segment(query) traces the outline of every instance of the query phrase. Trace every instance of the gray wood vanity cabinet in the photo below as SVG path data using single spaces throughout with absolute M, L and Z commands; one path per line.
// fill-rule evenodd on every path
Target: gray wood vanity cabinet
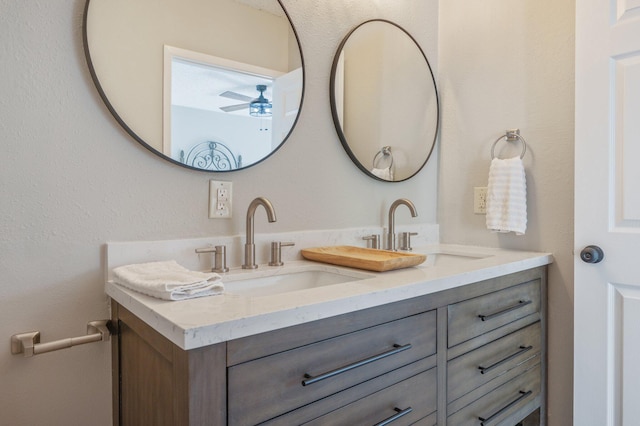
M 113 339 L 114 424 L 119 425 L 336 425 L 375 425 L 389 420 L 389 425 L 493 425 L 513 426 L 524 420 L 524 424 L 534 424 L 533 416 L 545 419 L 546 331 L 546 267 L 539 267 L 445 291 L 187 351 L 180 349 L 114 301 L 112 315 L 117 321 L 118 337 Z

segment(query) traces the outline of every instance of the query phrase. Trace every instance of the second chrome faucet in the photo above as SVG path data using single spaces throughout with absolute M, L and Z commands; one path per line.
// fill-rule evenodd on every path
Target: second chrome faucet
M 246 240 L 244 252 L 244 262 L 242 266 L 243 269 L 255 269 L 258 267 L 255 261 L 254 225 L 254 220 L 255 212 L 258 206 L 263 206 L 266 210 L 268 221 L 272 223 L 277 221 L 275 211 L 271 202 L 267 199 L 263 197 L 258 197 L 253 200 L 248 207 L 246 221 Z

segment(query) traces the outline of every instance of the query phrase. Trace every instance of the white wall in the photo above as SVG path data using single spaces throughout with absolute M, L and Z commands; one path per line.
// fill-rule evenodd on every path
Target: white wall
M 432 160 L 414 179 L 400 183 L 378 182 L 364 175 L 351 162 L 339 142 L 332 124 L 329 102 L 329 74 L 334 53 L 344 33 L 366 19 L 385 18 L 399 23 L 417 38 L 437 72 L 437 0 L 405 0 L 401 2 L 341 0 L 283 0 L 298 30 L 304 50 L 307 82 L 301 117 L 287 144 L 266 161 L 248 170 L 214 175 L 179 168 L 150 153 L 120 129 L 102 103 L 92 83 L 84 60 L 80 29 L 84 0 L 0 0 L 0 34 L 3 65 L 0 69 L 0 133 L 3 147 L 0 163 L 0 337 L 5 343 L 0 354 L 0 422 L 14 425 L 109 425 L 112 419 L 109 344 L 91 344 L 26 359 L 9 353 L 9 336 L 22 331 L 41 330 L 43 342 L 83 334 L 87 321 L 108 317 L 108 301 L 103 292 L 103 244 L 107 241 L 166 239 L 240 234 L 244 227 L 246 207 L 255 196 L 266 195 L 275 205 L 279 222 L 270 225 L 259 212 L 255 225 L 257 233 L 383 225 L 390 202 L 400 197 L 411 197 L 418 209 L 420 222 L 436 223 L 437 162 Z M 234 181 L 234 217 L 230 220 L 207 219 L 208 179 L 213 178 Z M 408 213 L 398 212 L 396 218 L 400 224 L 412 222 Z
M 440 3 L 440 21 L 439 70 L 443 112 L 440 159 L 439 213 L 441 228 L 441 241 L 552 252 L 557 262 L 549 268 L 549 426 L 572 425 L 573 227 L 574 0 L 492 0 L 477 2 L 447 0 Z M 524 160 L 527 172 L 529 221 L 526 236 L 488 234 L 484 225 L 485 216 L 473 215 L 473 186 L 486 186 L 492 143 L 508 128 L 520 128 L 530 147 Z

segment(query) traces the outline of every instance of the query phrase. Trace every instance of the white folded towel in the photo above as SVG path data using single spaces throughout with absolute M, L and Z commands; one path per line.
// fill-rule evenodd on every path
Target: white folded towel
M 224 290 L 224 286 L 221 280 L 221 276 L 215 273 L 206 273 L 188 270 L 173 260 L 129 265 L 118 267 L 113 269 L 114 282 L 128 288 L 153 297 L 168 300 L 179 300 L 221 294 Z
M 526 191 L 526 180 L 524 166 L 520 156 L 508 159 L 493 158 L 490 166 L 486 205 L 486 225 L 489 230 L 496 232 L 514 232 L 518 235 L 522 235 L 526 232 L 527 220 Z

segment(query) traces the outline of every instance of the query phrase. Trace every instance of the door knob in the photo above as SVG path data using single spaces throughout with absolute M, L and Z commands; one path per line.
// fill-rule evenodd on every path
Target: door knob
M 580 253 L 580 257 L 583 262 L 593 264 L 601 262 L 604 257 L 604 252 L 600 247 L 593 245 L 589 245 L 584 248 Z

